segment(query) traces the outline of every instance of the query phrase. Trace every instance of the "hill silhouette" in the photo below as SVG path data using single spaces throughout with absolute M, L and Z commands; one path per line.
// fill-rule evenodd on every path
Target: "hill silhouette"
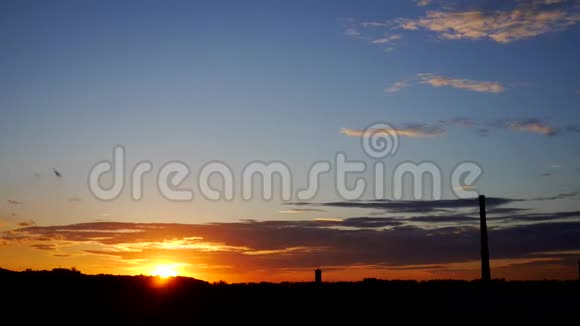
M 76 270 L 56 269 L 52 271 L 1 272 L 0 277 L 4 311 L 17 313 L 21 322 L 32 322 L 40 319 L 44 322 L 84 322 L 158 323 L 211 321 L 217 323 L 235 320 L 239 322 L 304 323 L 354 320 L 371 322 L 402 317 L 409 321 L 427 319 L 447 320 L 475 316 L 480 320 L 499 316 L 538 320 L 544 318 L 552 320 L 576 316 L 580 303 L 580 281 L 537 281 L 533 282 L 493 280 L 488 283 L 477 281 L 406 281 L 367 279 L 357 282 L 323 282 L 319 284 L 313 282 L 255 283 L 228 284 L 224 282 L 212 283 L 186 277 L 163 278 L 148 276 L 85 275 Z

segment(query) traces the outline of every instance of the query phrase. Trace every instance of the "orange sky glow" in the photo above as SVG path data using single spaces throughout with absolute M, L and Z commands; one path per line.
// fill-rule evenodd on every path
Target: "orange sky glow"
M 248 223 L 212 225 L 145 224 L 94 223 L 59 227 L 30 227 L 8 231 L 0 247 L 0 257 L 3 262 L 3 267 L 15 270 L 65 268 L 75 267 L 87 274 L 106 274 L 176 276 L 187 276 L 209 281 L 246 282 L 269 281 L 310 281 L 313 277 L 313 269 L 322 267 L 326 281 L 353 281 L 368 278 L 428 280 L 433 279 L 477 279 L 480 274 L 480 264 L 476 257 L 472 259 L 451 258 L 449 262 L 412 263 L 396 262 L 390 263 L 369 256 L 368 262 L 357 262 L 363 255 L 355 254 L 353 259 L 348 258 L 348 244 L 342 249 L 328 245 L 286 246 L 268 234 L 262 235 L 265 239 L 243 239 L 242 234 L 233 234 L 234 230 L 242 233 L 244 228 L 262 227 L 262 224 Z M 533 257 L 491 259 L 493 277 L 511 279 L 572 279 L 576 277 L 574 266 L 566 263 L 561 255 L 572 255 L 578 252 L 540 252 Z M 388 260 L 395 248 L 386 248 L 384 259 Z M 428 260 L 419 255 L 416 260 Z M 191 236 L 196 231 L 200 236 Z

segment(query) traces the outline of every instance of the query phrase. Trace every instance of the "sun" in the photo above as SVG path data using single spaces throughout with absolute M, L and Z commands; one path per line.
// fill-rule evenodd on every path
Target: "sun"
M 163 278 L 175 277 L 178 276 L 178 271 L 176 270 L 176 266 L 172 265 L 165 264 L 161 264 L 156 266 L 155 267 L 151 273 L 151 275 L 156 276 Z

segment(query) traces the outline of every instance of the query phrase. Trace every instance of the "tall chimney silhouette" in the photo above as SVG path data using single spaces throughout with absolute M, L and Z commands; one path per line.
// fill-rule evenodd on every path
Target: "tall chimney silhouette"
M 489 255 L 488 240 L 486 219 L 485 196 L 480 194 L 479 198 L 480 214 L 480 225 L 481 257 L 481 275 L 482 281 L 486 282 L 490 281 L 491 277 L 490 272 Z
M 316 269 L 315 272 L 315 282 L 316 284 L 320 284 L 322 281 L 322 270 L 318 269 Z

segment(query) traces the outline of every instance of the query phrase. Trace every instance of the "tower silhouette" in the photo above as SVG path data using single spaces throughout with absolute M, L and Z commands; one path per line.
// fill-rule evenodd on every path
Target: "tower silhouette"
M 485 204 L 486 202 L 484 194 L 479 196 L 480 218 L 480 223 L 481 259 L 481 275 L 482 281 L 486 282 L 490 281 L 491 277 L 490 272 L 489 255 L 488 240 L 486 218 L 486 211 Z
M 315 272 L 315 282 L 316 284 L 320 284 L 322 281 L 322 270 L 318 269 L 316 269 Z

